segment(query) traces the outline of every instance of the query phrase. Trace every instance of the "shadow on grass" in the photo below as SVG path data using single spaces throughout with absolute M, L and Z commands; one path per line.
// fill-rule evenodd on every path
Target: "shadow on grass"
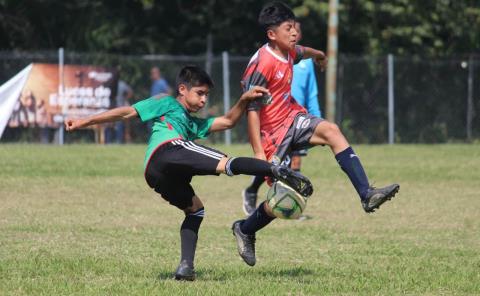
M 292 268 L 273 266 L 271 267 L 249 268 L 250 269 L 240 268 L 201 268 L 196 270 L 196 277 L 197 281 L 234 281 L 240 279 L 245 280 L 249 278 L 256 279 L 262 278 L 264 279 L 279 280 L 283 279 L 296 280 L 306 283 L 310 282 L 315 279 L 310 276 L 315 275 L 315 271 L 313 269 L 302 267 L 290 267 Z M 157 281 L 174 280 L 174 271 L 168 270 L 164 270 L 159 273 L 157 277 Z

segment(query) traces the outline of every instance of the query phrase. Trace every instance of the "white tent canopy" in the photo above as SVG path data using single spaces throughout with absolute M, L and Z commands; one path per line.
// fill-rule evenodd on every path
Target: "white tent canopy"
M 34 64 L 30 64 L 19 73 L 2 85 L 0 87 L 0 138 L 2 137 L 3 133 L 11 115 L 16 103 L 18 100 L 22 90 L 28 78 L 33 65 Z

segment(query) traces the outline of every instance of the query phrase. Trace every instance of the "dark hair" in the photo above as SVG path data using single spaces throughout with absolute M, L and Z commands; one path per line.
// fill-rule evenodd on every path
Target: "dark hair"
M 189 65 L 183 67 L 180 71 L 177 77 L 176 82 L 176 95 L 180 94 L 178 90 L 180 84 L 184 84 L 189 88 L 203 85 L 207 85 L 211 88 L 213 88 L 214 84 L 208 73 L 201 68 L 193 65 Z
M 283 22 L 291 20 L 295 20 L 295 16 L 291 8 L 282 2 L 272 2 L 265 5 L 262 9 L 259 16 L 258 21 L 259 24 L 265 32 L 266 32 L 273 27 L 279 26 Z

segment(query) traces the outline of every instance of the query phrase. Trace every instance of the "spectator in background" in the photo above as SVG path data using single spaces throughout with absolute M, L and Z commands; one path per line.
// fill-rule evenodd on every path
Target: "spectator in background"
M 164 78 L 162 78 L 160 69 L 158 67 L 154 66 L 155 67 L 152 67 L 150 72 L 150 76 L 152 83 L 150 92 L 150 96 L 154 96 L 161 93 L 171 95 L 172 93 L 171 89 L 167 82 Z
M 292 95 L 298 103 L 307 109 L 308 113 L 321 118 L 321 113 L 318 101 L 318 90 L 314 64 L 313 60 L 311 59 L 303 59 L 293 67 L 293 76 L 291 90 Z M 296 20 L 295 27 L 297 34 L 297 43 L 302 39 L 301 23 Z
M 155 96 L 159 94 L 172 95 L 172 91 L 166 80 L 161 76 L 161 72 L 159 68 L 155 66 L 151 68 L 150 74 L 150 78 L 152 82 L 151 88 L 150 91 L 150 95 L 151 97 Z M 147 122 L 147 128 L 149 133 L 150 133 L 152 129 L 153 121 L 152 122 L 151 120 Z
M 314 64 L 313 60 L 311 59 L 303 59 L 293 67 L 293 76 L 291 88 L 291 93 L 294 99 L 302 106 L 306 109 L 309 114 L 319 117 L 321 117 L 321 113 L 318 101 L 318 90 Z M 307 149 L 304 149 L 296 151 L 292 151 L 291 158 L 291 167 L 293 170 L 300 171 L 301 167 L 301 157 L 307 155 Z M 295 28 L 297 32 L 297 43 L 300 42 L 302 38 L 301 23 L 297 20 L 295 23 Z

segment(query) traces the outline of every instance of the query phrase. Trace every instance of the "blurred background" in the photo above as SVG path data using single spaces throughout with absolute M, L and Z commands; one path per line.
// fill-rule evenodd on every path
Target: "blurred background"
M 85 0 L 75 1 L 34 0 L 26 1 L 0 0 L 0 85 L 4 84 L 31 63 L 79 66 L 72 73 L 76 89 L 88 86 L 93 67 L 101 72 L 110 73 L 108 103 L 100 109 L 88 106 L 92 112 L 135 102 L 150 96 L 154 80 L 163 80 L 164 91 L 174 91 L 176 73 L 185 64 L 196 64 L 205 68 L 217 83 L 201 116 L 222 115 L 226 106 L 234 104 L 241 92 L 239 81 L 250 58 L 266 39 L 256 20 L 261 7 L 268 1 L 241 0 L 223 1 L 180 1 L 128 0 L 106 1 Z M 356 143 L 433 143 L 478 141 L 480 137 L 480 22 L 480 0 L 394 0 L 388 1 L 356 0 L 341 0 L 338 4 L 338 56 L 336 69 L 335 106 L 334 118 L 350 141 Z M 143 143 L 147 140 L 147 126 L 136 120 L 123 128 L 124 139 L 120 141 L 116 138 L 114 125 L 72 134 L 60 135 L 54 112 L 62 112 L 62 107 L 46 108 L 42 105 L 45 100 L 52 104 L 52 99 L 35 99 L 35 92 L 23 89 L 10 119 L 1 137 L 0 142 L 37 142 L 57 144 L 61 138 L 66 142 Z M 329 1 L 283 1 L 291 6 L 302 24 L 303 38 L 301 44 L 327 51 Z M 326 115 L 326 73 L 316 69 L 320 110 Z M 232 143 L 247 143 L 246 123 L 244 119 L 229 135 Z M 220 133 L 209 138 L 211 142 L 225 142 L 227 137 Z M 40 119 L 39 111 L 49 118 L 42 123 L 28 114 L 34 114 Z M 389 137 L 389 117 L 394 126 Z M 394 107 L 393 113 L 389 113 L 389 98 Z M 64 78 L 55 77 L 57 85 Z

